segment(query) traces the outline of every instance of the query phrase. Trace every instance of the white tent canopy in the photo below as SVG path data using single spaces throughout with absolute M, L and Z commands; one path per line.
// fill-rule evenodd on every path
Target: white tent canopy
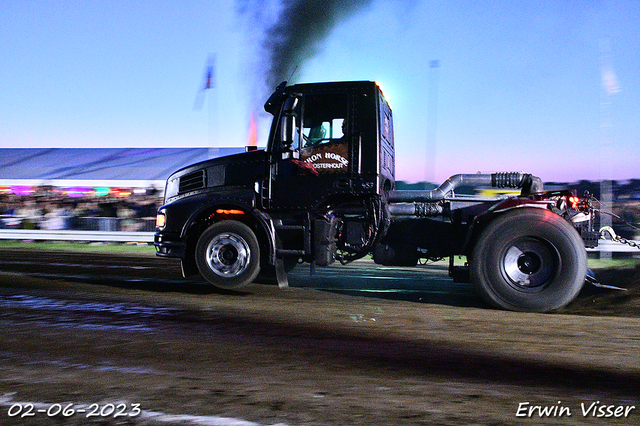
M 0 150 L 0 186 L 61 186 L 65 187 L 80 186 L 94 187 L 99 186 L 142 187 L 152 187 L 163 188 L 167 177 L 176 170 L 194 163 L 243 151 L 243 148 L 5 148 Z

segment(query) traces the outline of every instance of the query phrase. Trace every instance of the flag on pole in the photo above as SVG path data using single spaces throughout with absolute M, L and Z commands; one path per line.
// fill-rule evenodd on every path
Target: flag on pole
M 205 72 L 204 81 L 203 85 L 202 90 L 210 89 L 216 86 L 214 81 L 215 75 L 215 55 L 209 55 Z
M 197 92 L 195 100 L 193 110 L 200 110 L 204 104 L 205 98 L 205 90 L 215 88 L 215 54 L 209 54 L 205 68 L 205 71 L 203 77 L 203 81 L 200 87 Z

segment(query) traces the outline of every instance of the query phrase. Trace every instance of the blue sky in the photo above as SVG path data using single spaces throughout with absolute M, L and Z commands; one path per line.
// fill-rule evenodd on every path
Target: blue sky
M 498 171 L 532 172 L 546 181 L 558 181 L 640 178 L 640 1 L 444 1 L 372 0 L 371 4 L 336 24 L 325 40 L 296 71 L 293 82 L 344 80 L 374 80 L 381 83 L 394 111 L 397 179 L 442 181 L 452 174 Z M 252 6 L 248 12 L 239 13 L 239 2 L 214 0 L 182 1 L 25 1 L 1 0 L 0 13 L 0 147 L 168 147 L 245 146 L 252 106 L 263 104 L 265 94 L 255 89 L 263 83 L 265 68 L 261 47 L 266 28 L 278 17 L 278 2 L 242 0 Z M 203 109 L 193 110 L 209 53 L 216 55 L 216 87 L 207 92 Z M 608 65 L 615 73 L 620 91 L 607 97 L 601 83 L 603 40 L 607 41 Z M 259 119 L 259 145 L 266 144 L 268 116 Z M 428 137 L 427 123 L 437 122 L 436 136 Z M 427 101 L 437 87 L 437 103 Z M 439 60 L 440 68 L 429 68 L 432 60 Z

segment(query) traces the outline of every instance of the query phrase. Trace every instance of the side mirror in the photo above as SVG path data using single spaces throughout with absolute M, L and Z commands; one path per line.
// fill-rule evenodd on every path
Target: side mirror
M 285 102 L 283 111 L 283 115 L 281 119 L 281 142 L 282 146 L 289 150 L 294 143 L 296 135 L 296 117 L 294 110 L 298 103 L 298 98 L 294 97 L 290 97 Z
M 295 135 L 295 116 L 287 114 L 282 117 L 281 126 L 281 143 L 284 148 L 290 149 L 293 144 Z
M 267 101 L 264 106 L 264 110 L 272 114 L 275 114 L 279 108 L 281 104 L 284 93 L 286 86 L 286 81 L 281 82 L 276 88 L 274 92 Z

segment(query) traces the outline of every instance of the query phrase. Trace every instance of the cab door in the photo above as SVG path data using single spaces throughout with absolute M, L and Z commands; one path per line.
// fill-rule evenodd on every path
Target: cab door
M 285 102 L 284 111 L 275 136 L 273 151 L 269 200 L 270 208 L 276 210 L 302 210 L 316 207 L 332 195 L 345 190 L 351 168 L 351 142 L 349 99 L 348 94 L 310 94 L 303 97 L 291 98 Z

